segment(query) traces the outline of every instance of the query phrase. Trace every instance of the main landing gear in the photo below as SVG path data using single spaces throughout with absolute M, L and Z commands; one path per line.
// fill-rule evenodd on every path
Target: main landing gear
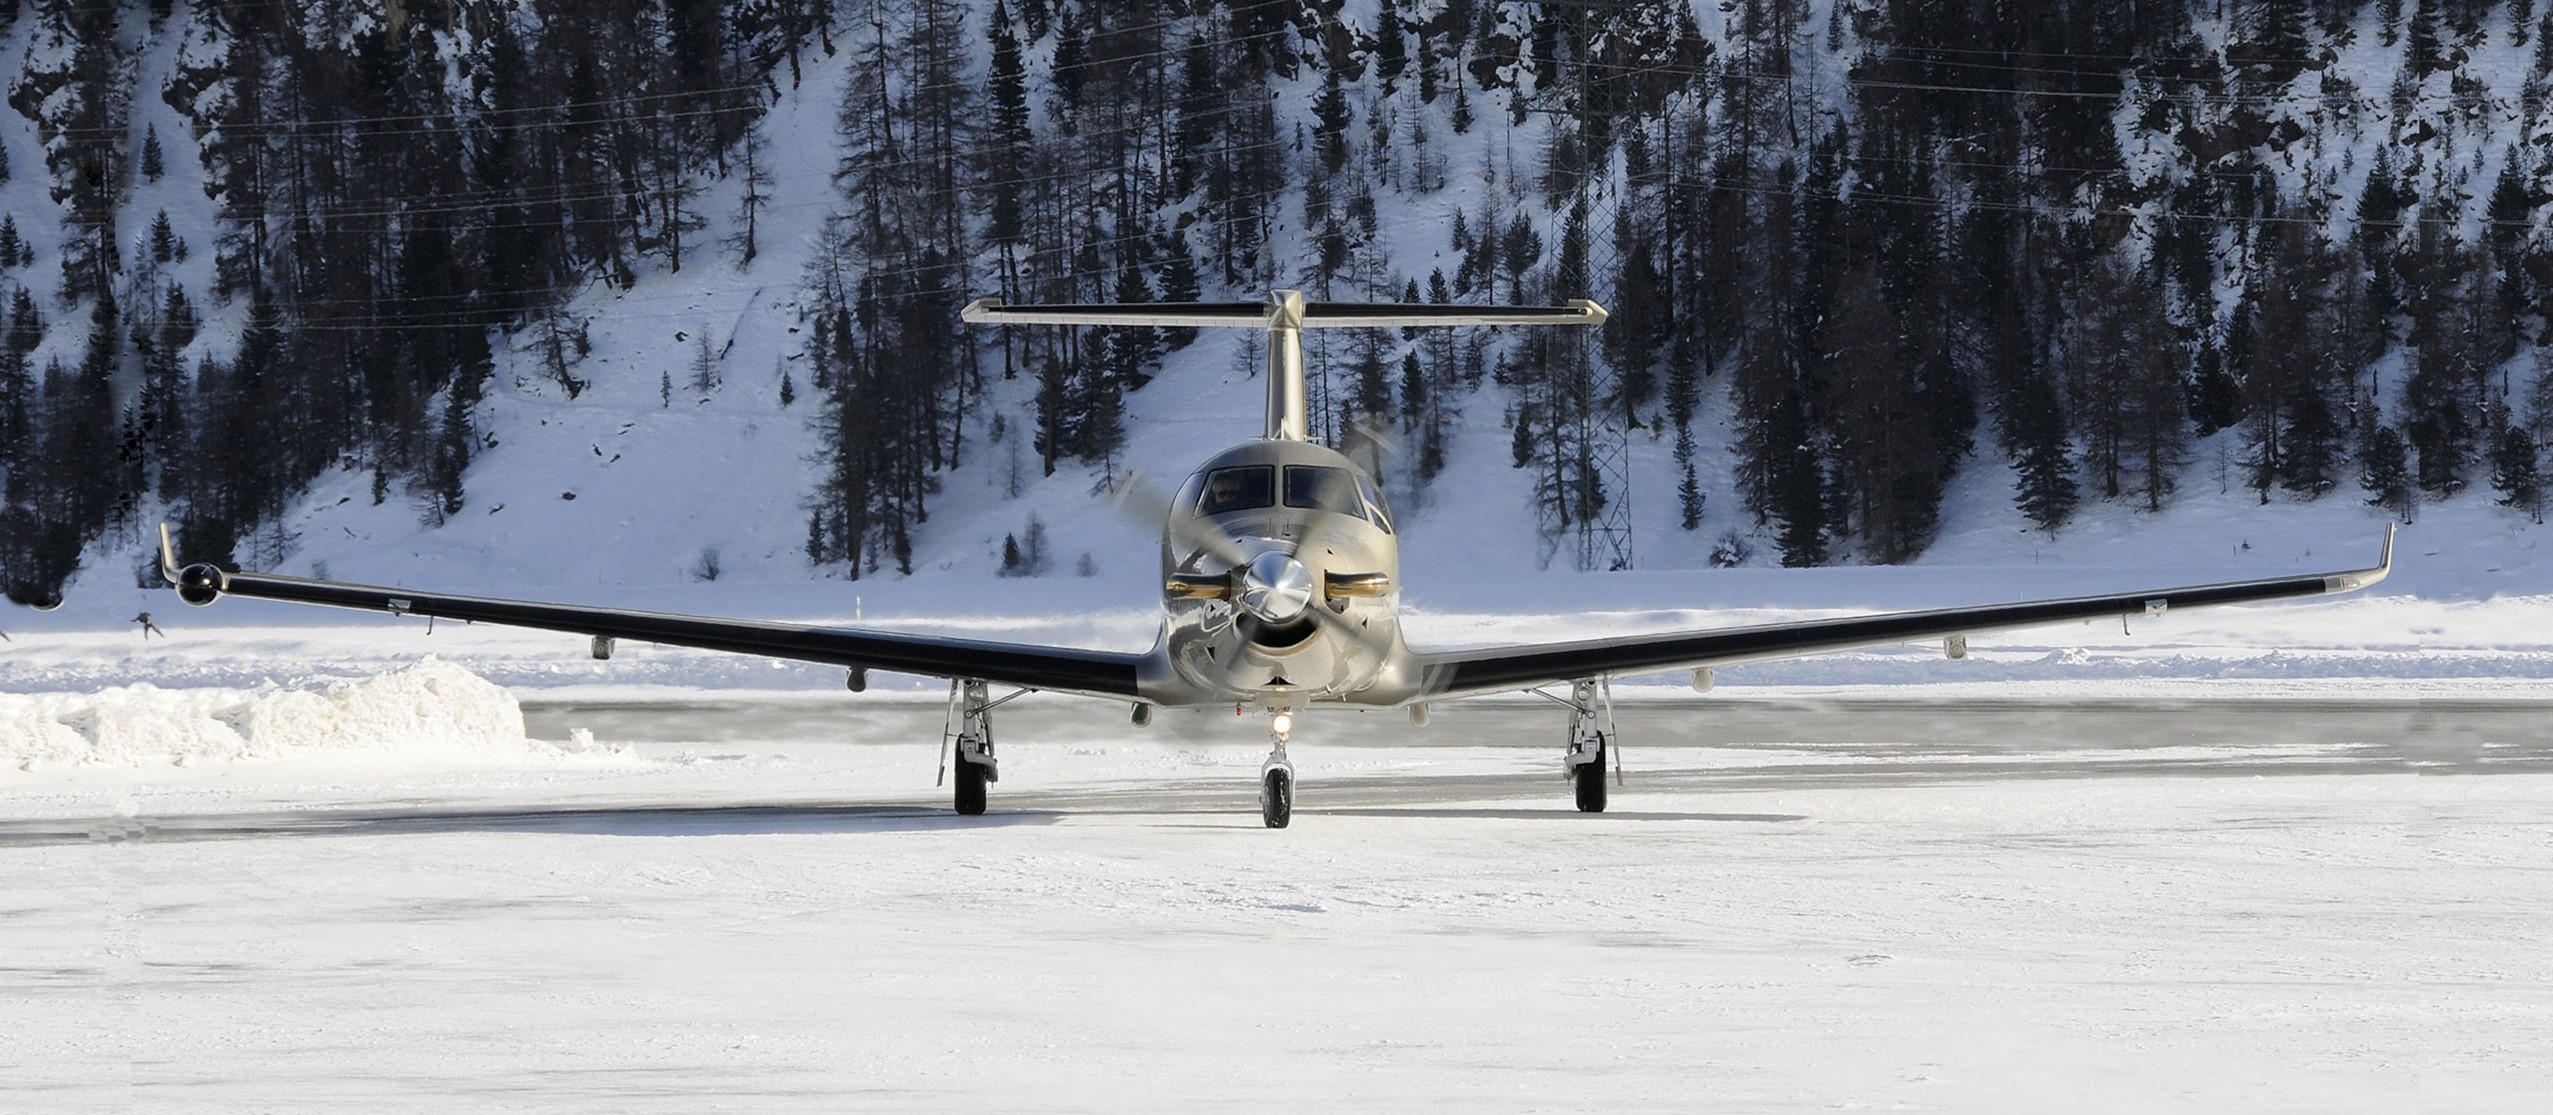
M 957 814 L 969 816 L 982 815 L 987 809 L 988 784 L 999 780 L 989 712 L 1020 694 L 991 701 L 987 683 L 979 679 L 953 679 L 947 720 L 943 740 L 944 761 L 954 744 L 954 809 Z
M 1272 829 L 1287 828 L 1290 822 L 1293 790 L 1293 769 L 1286 753 L 1286 744 L 1291 732 L 1293 717 L 1292 710 L 1278 709 L 1271 712 L 1269 723 L 1273 748 L 1262 765 L 1260 802 L 1265 826 Z
M 1603 813 L 1608 805 L 1607 765 L 1614 728 L 1608 679 L 1583 679 L 1572 682 L 1572 694 L 1567 702 L 1572 710 L 1565 770 L 1572 783 L 1576 808 L 1583 813 Z

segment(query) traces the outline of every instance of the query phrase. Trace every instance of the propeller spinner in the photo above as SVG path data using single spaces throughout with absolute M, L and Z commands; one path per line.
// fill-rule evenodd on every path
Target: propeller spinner
M 1296 556 L 1277 550 L 1267 550 L 1252 559 L 1238 573 L 1236 598 L 1239 605 L 1264 623 L 1275 625 L 1288 624 L 1304 615 L 1321 587 L 1318 579 Z

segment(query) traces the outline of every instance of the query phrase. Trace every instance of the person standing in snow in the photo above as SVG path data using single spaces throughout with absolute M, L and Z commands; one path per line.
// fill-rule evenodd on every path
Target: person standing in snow
M 147 611 L 138 613 L 133 621 L 140 625 L 145 642 L 154 635 L 165 638 L 165 633 L 156 627 Z

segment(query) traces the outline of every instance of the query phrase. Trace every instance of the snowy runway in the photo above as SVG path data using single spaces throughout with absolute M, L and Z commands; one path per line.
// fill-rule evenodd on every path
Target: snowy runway
M 1038 698 L 1012 718 L 991 817 L 950 817 L 929 783 L 940 710 L 922 703 L 795 696 L 718 702 L 534 705 L 533 736 L 586 726 L 606 752 L 498 768 L 352 770 L 244 762 L 157 779 L 24 775 L 0 797 L 0 1048 L 15 1104 L 41 1110 L 1268 1110 L 2531 1110 L 2553 1083 L 2553 759 L 2540 706 L 2227 703 L 2170 717 L 2077 704 L 1745 701 L 1640 706 L 1624 718 L 1629 779 L 1604 817 L 1568 812 L 1551 710 L 1495 705 L 1448 709 L 1423 733 L 1387 717 L 1315 718 L 1295 750 L 1304 781 L 1292 830 L 1260 829 L 1250 793 L 1260 746 L 1248 724 L 1170 719 L 1138 735 L 1108 706 Z

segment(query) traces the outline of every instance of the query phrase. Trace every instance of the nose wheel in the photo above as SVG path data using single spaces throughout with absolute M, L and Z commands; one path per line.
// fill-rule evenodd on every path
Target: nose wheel
M 1286 744 L 1291 732 L 1293 713 L 1289 710 L 1279 709 L 1271 713 L 1269 725 L 1273 746 L 1262 767 L 1260 800 L 1265 827 L 1272 829 L 1287 828 L 1290 822 L 1293 799 L 1293 784 L 1294 772 L 1286 752 Z
M 1287 828 L 1290 822 L 1293 792 L 1291 771 L 1279 768 L 1268 770 L 1262 777 L 1261 802 L 1265 827 L 1273 829 Z

